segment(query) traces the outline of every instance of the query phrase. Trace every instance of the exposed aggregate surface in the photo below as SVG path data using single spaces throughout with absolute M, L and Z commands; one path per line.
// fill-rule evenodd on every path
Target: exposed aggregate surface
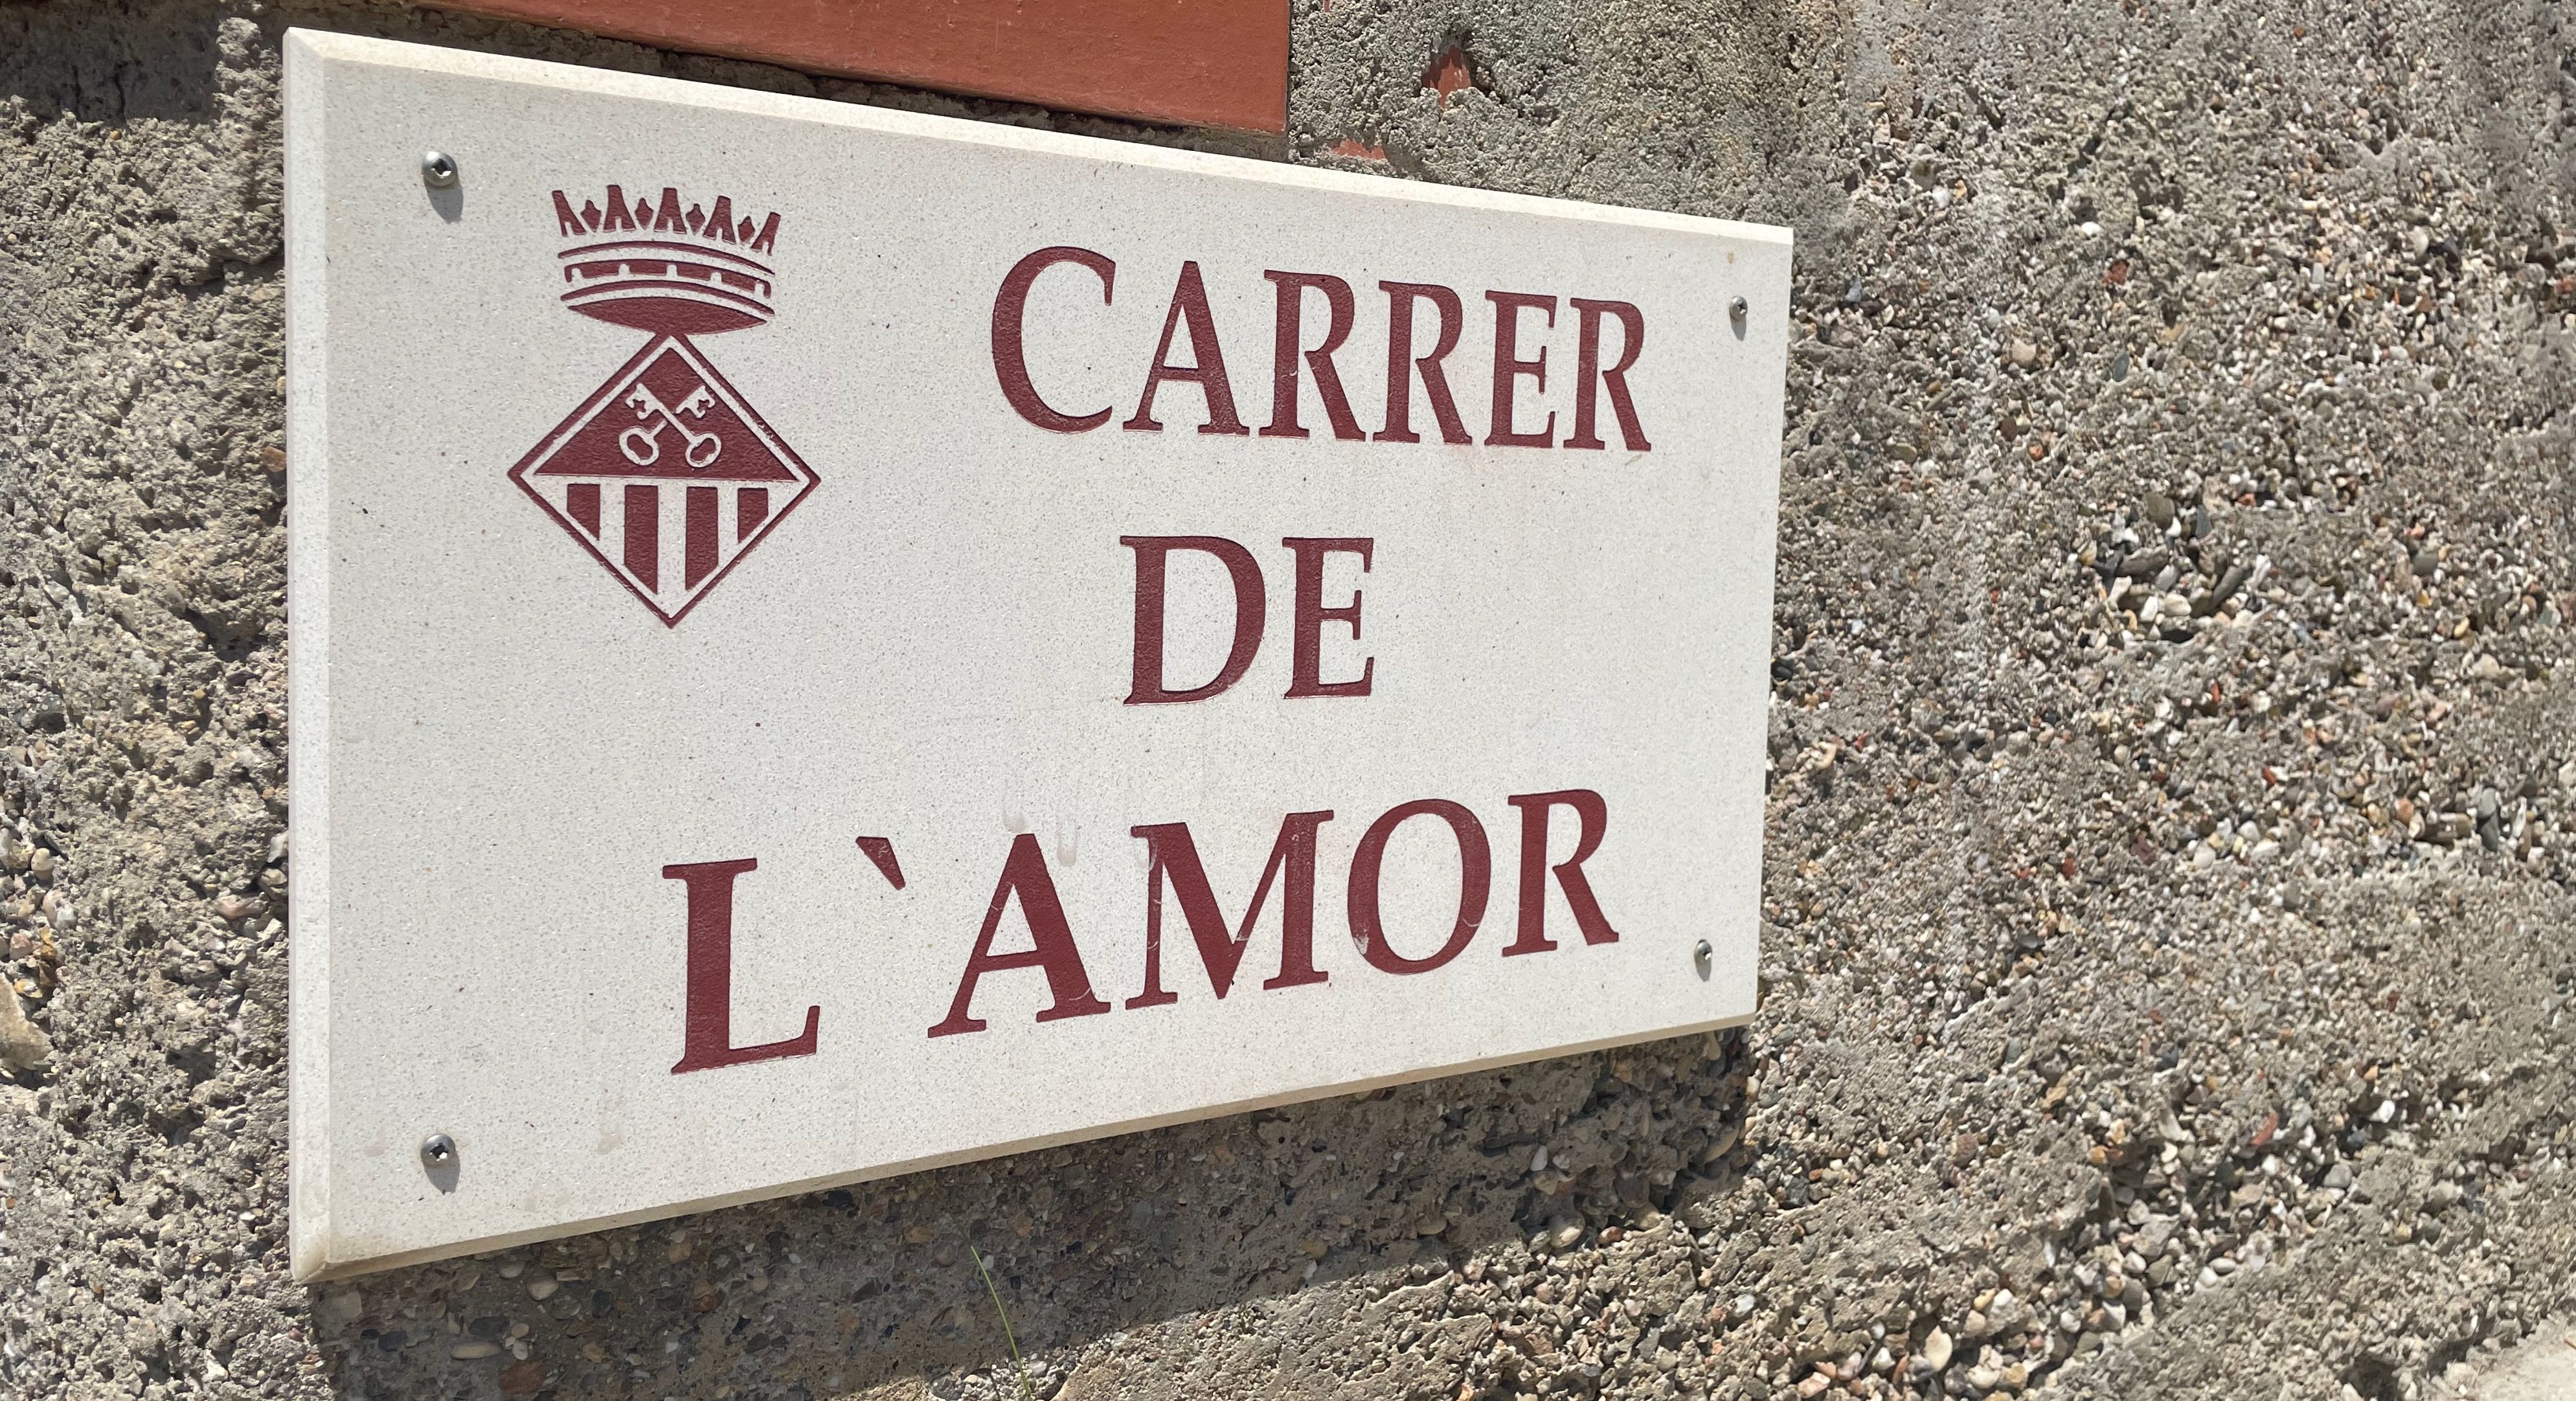
M 81 1398 L 981 1398 L 1022 1394 L 971 1249 L 982 1254 L 1044 1397 L 2241 1397 L 2387 1401 L 2452 1394 L 2493 1353 L 2575 1305 L 2576 906 L 2576 551 L 2576 9 L 2566 4 L 1710 3 L 1298 2 L 1287 141 L 1134 129 L 390 7 L 49 2 L 0 8 L 0 908 L 15 996 L 0 1013 L 0 1393 Z M 305 1290 L 283 1261 L 284 761 L 277 41 L 302 23 L 1475 185 L 1785 223 L 1800 237 L 1781 520 L 1762 1016 L 1744 1030 L 1103 1142 Z

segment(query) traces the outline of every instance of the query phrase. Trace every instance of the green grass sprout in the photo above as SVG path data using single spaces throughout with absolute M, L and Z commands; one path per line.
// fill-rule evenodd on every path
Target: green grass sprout
M 984 1259 L 962 1228 L 953 1226 L 969 1253 L 985 1285 L 999 1319 L 1024 1401 L 1035 1401 L 1035 1394 L 998 1289 Z

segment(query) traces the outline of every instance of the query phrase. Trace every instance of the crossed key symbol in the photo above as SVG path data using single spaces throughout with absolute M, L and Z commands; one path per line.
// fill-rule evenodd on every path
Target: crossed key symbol
M 679 416 L 683 413 L 702 420 L 715 401 L 702 383 L 681 400 L 676 411 L 639 381 L 625 400 L 642 422 L 621 432 L 618 439 L 621 452 L 636 466 L 651 466 L 660 456 L 659 434 L 666 426 L 677 430 L 684 442 L 684 458 L 692 468 L 702 470 L 712 466 L 721 454 L 723 444 L 717 432 L 693 432 Z

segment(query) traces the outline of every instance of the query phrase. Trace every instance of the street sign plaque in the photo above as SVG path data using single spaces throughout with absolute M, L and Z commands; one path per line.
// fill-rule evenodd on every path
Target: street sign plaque
M 1722 1026 L 1753 1011 L 1773 556 L 1790 249 L 1785 231 L 1254 162 L 299 30 L 287 66 L 294 1266 L 320 1278 L 1245 1109 Z

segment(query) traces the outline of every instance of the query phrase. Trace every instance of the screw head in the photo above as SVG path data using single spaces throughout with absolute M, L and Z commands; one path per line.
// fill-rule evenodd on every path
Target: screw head
M 1693 957 L 1695 962 L 1701 965 L 1708 965 L 1713 960 L 1713 946 L 1709 941 L 1704 939 L 1697 942 L 1693 951 Z
M 431 188 L 442 189 L 454 186 L 459 179 L 459 168 L 454 158 L 443 152 L 432 150 L 424 153 L 421 164 L 422 176 L 425 183 Z
M 456 1161 L 457 1149 L 453 1141 L 447 1134 L 439 1133 L 428 1136 L 420 1145 L 420 1155 L 425 1166 L 433 1169 L 446 1166 Z
M 1737 295 L 1730 304 L 1730 316 L 1733 321 L 1744 321 L 1749 316 L 1749 304 L 1746 298 Z

